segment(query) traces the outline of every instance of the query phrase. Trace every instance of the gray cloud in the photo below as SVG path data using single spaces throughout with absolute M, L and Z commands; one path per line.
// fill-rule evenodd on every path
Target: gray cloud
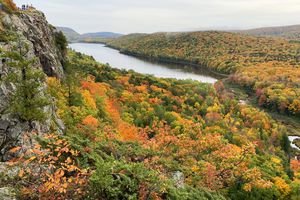
M 120 33 L 143 32 L 172 31 L 192 30 L 212 28 L 248 28 L 264 26 L 299 24 L 300 14 L 300 4 L 299 0 L 150 0 L 72 0 L 14 0 L 18 5 L 25 3 L 32 4 L 45 13 L 50 23 L 54 25 L 71 27 L 80 32 L 107 31 L 122 32 Z

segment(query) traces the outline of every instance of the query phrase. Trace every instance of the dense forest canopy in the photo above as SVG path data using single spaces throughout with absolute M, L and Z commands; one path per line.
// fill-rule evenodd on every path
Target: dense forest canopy
M 148 35 L 142 34 L 133 34 L 119 38 L 108 43 L 108 45 L 118 48 L 122 52 L 138 56 L 165 61 L 195 64 L 193 67 L 197 68 L 206 67 L 214 71 L 230 74 L 232 83 L 240 85 L 248 90 L 257 94 L 257 100 L 259 105 L 287 114 L 299 116 L 300 112 L 300 93 L 299 89 L 300 75 L 300 44 L 291 43 L 283 39 L 263 37 L 257 37 L 233 33 L 221 32 L 191 32 L 189 33 L 157 33 Z
M 207 67 L 213 70 L 225 73 L 232 73 L 242 68 L 247 67 L 261 63 L 272 61 L 280 61 L 288 63 L 293 66 L 299 66 L 300 52 L 300 45 L 290 43 L 283 39 L 277 39 L 262 37 L 255 37 L 239 34 L 223 32 L 216 32 L 211 31 L 207 32 L 173 33 L 158 33 L 147 35 L 135 35 L 123 36 L 111 42 L 108 44 L 125 52 L 156 59 L 162 59 L 178 61 L 186 61 L 203 67 Z
M 285 127 L 272 120 L 267 114 L 250 106 L 241 104 L 236 100 L 231 92 L 226 90 L 220 81 L 214 85 L 200 83 L 196 81 L 181 81 L 173 79 L 163 79 L 115 69 L 95 62 L 92 58 L 69 50 L 68 58 L 69 62 L 67 72 L 68 76 L 64 82 L 54 78 L 48 78 L 49 93 L 56 99 L 57 112 L 67 127 L 67 134 L 63 137 L 51 134 L 46 137 L 38 139 L 41 143 L 31 150 L 36 156 L 24 154 L 20 161 L 25 161 L 25 168 L 19 173 L 20 179 L 29 181 L 20 181 L 18 187 L 24 188 L 20 194 L 23 198 L 28 198 L 38 190 L 40 197 L 72 197 L 75 191 L 78 198 L 83 197 L 110 199 L 222 199 L 228 198 L 235 199 L 284 199 L 297 197 L 298 172 L 299 168 L 296 160 L 292 160 L 292 172 L 288 156 L 289 148 Z M 40 164 L 51 166 L 52 171 L 44 170 L 37 174 L 31 171 L 31 166 Z M 50 149 L 56 149 L 53 153 Z M 34 189 L 31 184 L 35 184 Z
M 250 104 L 241 102 L 233 90 L 221 81 L 214 84 L 201 83 L 197 81 L 158 78 L 130 71 L 115 69 L 107 64 L 99 64 L 92 57 L 67 49 L 67 40 L 61 32 L 54 32 L 50 44 L 55 51 L 60 53 L 64 71 L 62 76 L 46 76 L 42 65 L 38 68 L 36 53 L 33 47 L 30 60 L 27 56 L 30 42 L 22 45 L 11 29 L 1 30 L 1 42 L 12 48 L 1 48 L 0 55 L 5 58 L 5 66 L 7 70 L 0 80 L 1 86 L 11 85 L 7 112 L 15 122 L 27 123 L 22 143 L 15 142 L 8 151 L 9 158 L 6 163 L 0 164 L 0 185 L 1 189 L 12 188 L 17 199 L 98 199 L 189 200 L 262 199 L 267 200 L 288 199 L 299 200 L 300 176 L 300 161 L 291 157 L 292 151 L 288 137 L 289 131 L 285 125 L 275 120 L 266 112 Z M 299 46 L 280 39 L 253 37 L 221 32 L 195 32 L 193 33 L 157 33 L 152 35 L 136 34 L 125 36 L 109 44 L 125 52 L 156 59 L 166 59 L 202 65 L 218 71 L 230 74 L 228 81 L 242 86 L 250 92 L 255 91 L 259 105 L 269 107 L 298 117 L 300 112 L 299 93 Z M 3 1 L 9 12 L 14 12 L 14 4 L 10 1 Z M 39 129 L 46 120 L 49 126 L 48 132 Z M 34 129 L 36 124 L 41 125 Z

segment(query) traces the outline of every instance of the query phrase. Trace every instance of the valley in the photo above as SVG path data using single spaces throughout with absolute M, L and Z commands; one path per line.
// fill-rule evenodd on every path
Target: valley
M 191 74 L 186 72 L 183 76 L 178 70 L 182 69 L 191 70 L 194 68 L 189 65 L 185 66 L 181 64 L 174 65 L 172 61 L 166 61 L 163 63 L 170 63 L 170 66 L 163 65 L 162 68 L 157 68 L 161 63 L 154 63 L 149 66 L 137 59 L 127 54 L 126 59 L 122 59 L 121 54 L 116 50 L 110 50 L 109 47 L 105 47 L 105 45 L 98 44 L 94 45 L 90 44 L 71 44 L 70 47 L 80 52 L 84 53 L 88 55 L 92 55 L 98 61 L 111 64 L 114 67 L 118 67 L 121 69 L 133 70 L 140 73 L 145 74 L 153 74 L 154 76 L 166 78 L 187 79 L 193 79 L 201 82 L 214 83 L 218 80 L 216 79 L 223 80 L 226 84 L 226 88 L 234 92 L 235 97 L 243 101 L 251 102 L 251 105 L 267 112 L 276 120 L 286 126 L 288 130 L 288 134 L 291 139 L 292 147 L 298 150 L 300 149 L 293 142 L 297 141 L 300 137 L 300 127 L 297 125 L 300 124 L 300 119 L 297 117 L 290 116 L 285 115 L 281 112 L 273 111 L 265 107 L 259 106 L 257 102 L 257 96 L 251 91 L 247 91 L 244 87 L 240 86 L 231 81 L 233 75 L 229 78 L 225 78 L 217 74 L 212 73 L 205 72 L 205 67 L 200 67 L 200 71 L 196 71 L 196 74 Z M 171 67 L 170 71 L 165 69 L 165 67 Z M 133 62 L 133 60 L 137 60 L 139 62 Z M 206 73 L 206 77 L 202 75 Z M 160 61 L 159 60 L 154 58 L 154 60 Z M 299 155 L 296 150 L 296 155 Z M 131 60 L 127 60 L 128 57 Z M 200 73 L 200 76 L 196 75 Z
M 249 34 L 215 31 L 141 33 L 125 35 L 108 32 L 80 34 L 70 28 L 50 26 L 45 14 L 32 6 L 24 5 L 20 8 L 11 0 L 0 0 L 0 172 L 0 199 L 42 199 L 93 199 L 116 200 L 120 199 L 141 200 L 270 200 L 285 199 L 298 200 L 300 195 L 300 125 L 300 44 L 282 38 L 254 36 Z M 90 4 L 91 14 L 96 14 L 92 8 L 96 4 Z M 82 16 L 80 7 L 78 15 Z

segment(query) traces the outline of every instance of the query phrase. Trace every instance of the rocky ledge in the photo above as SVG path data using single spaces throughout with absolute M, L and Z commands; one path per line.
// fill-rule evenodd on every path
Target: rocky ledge
M 0 31 L 8 31 L 16 40 L 4 41 L 0 42 L 0 50 L 9 51 L 21 44 L 27 48 L 26 58 L 31 59 L 36 59 L 35 63 L 32 67 L 43 71 L 45 75 L 60 78 L 64 78 L 63 67 L 64 53 L 57 47 L 54 35 L 56 30 L 50 25 L 48 23 L 43 13 L 35 10 L 28 12 L 20 12 L 12 14 L 1 12 L 0 15 Z M 4 81 L 9 72 L 10 72 L 16 69 L 10 69 L 2 60 L 6 58 L 1 58 L 0 61 L 0 163 L 9 160 L 16 155 L 9 153 L 9 149 L 15 146 L 20 146 L 25 147 L 33 144 L 30 144 L 29 140 L 24 141 L 24 134 L 33 131 L 42 134 L 53 130 L 53 127 L 62 132 L 64 128 L 63 124 L 60 119 L 56 116 L 55 107 L 51 105 L 45 107 L 44 111 L 49 114 L 49 118 L 43 123 L 28 124 L 28 122 L 22 122 L 14 116 L 10 114 L 8 109 L 11 95 L 12 95 L 16 88 L 14 84 Z M 48 96 L 46 91 L 47 87 L 46 82 L 41 82 L 42 88 L 40 88 L 41 94 L 48 98 L 51 103 L 52 99 Z

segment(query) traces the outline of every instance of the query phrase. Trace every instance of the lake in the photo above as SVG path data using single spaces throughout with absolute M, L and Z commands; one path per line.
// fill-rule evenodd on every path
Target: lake
M 93 58 L 101 63 L 107 63 L 112 67 L 120 69 L 133 70 L 136 72 L 144 74 L 150 74 L 156 77 L 167 78 L 186 79 L 190 79 L 195 80 L 206 83 L 214 83 L 218 80 L 212 73 L 205 69 L 201 70 L 192 70 L 190 67 L 181 65 L 152 62 L 131 56 L 127 55 L 121 53 L 117 50 L 107 47 L 103 44 L 74 43 L 68 46 L 76 51 L 95 57 Z
M 300 148 L 292 142 L 295 142 L 293 141 L 300 139 L 300 137 L 298 136 L 290 136 L 288 137 L 290 141 L 291 147 L 300 151 Z

